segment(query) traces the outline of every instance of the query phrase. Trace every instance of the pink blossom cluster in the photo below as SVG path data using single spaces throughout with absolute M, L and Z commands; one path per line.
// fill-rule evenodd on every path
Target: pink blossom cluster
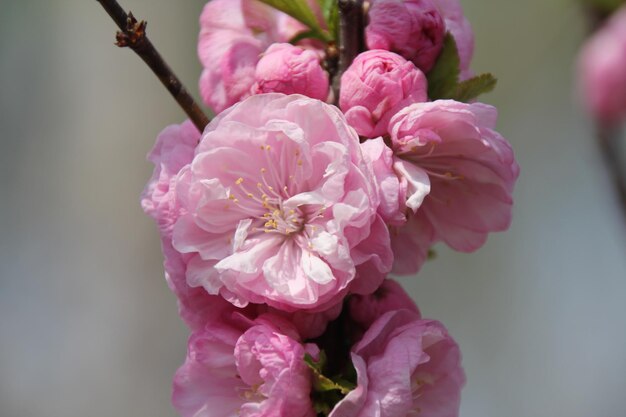
M 218 114 L 201 133 L 189 122 L 163 130 L 148 158 L 156 168 L 142 195 L 142 207 L 156 222 L 160 231 L 167 282 L 178 298 L 180 315 L 192 330 L 187 357 L 174 379 L 173 405 L 183 417 L 296 416 L 366 417 L 457 416 L 464 378 L 459 347 L 440 322 L 425 319 L 407 293 L 388 274 L 416 274 L 437 241 L 465 253 L 483 246 L 489 233 L 506 229 L 511 222 L 512 194 L 519 170 L 509 143 L 495 131 L 497 112 L 491 105 L 429 98 L 427 73 L 436 65 L 446 32 L 456 39 L 461 79 L 468 78 L 473 45 L 473 34 L 457 0 L 371 0 L 366 36 L 368 47 L 341 76 L 338 96 L 331 93 L 326 46 L 316 38 L 287 43 L 307 28 L 286 14 L 256 0 L 213 0 L 206 5 L 200 20 L 199 56 L 204 67 L 200 82 L 202 97 Z M 325 28 L 317 0 L 308 3 Z

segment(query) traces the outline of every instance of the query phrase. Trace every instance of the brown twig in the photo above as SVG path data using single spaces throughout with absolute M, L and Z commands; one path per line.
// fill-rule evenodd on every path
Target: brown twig
M 365 33 L 366 15 L 364 7 L 364 0 L 338 0 L 340 23 L 339 46 L 339 60 L 338 71 L 333 80 L 333 87 L 336 101 L 338 101 L 341 76 L 346 69 L 350 66 L 356 56 L 366 49 L 365 40 Z
M 121 30 L 116 35 L 118 47 L 130 47 L 151 69 L 189 117 L 196 127 L 202 132 L 209 122 L 209 118 L 204 113 L 180 81 L 155 48 L 146 35 L 146 21 L 138 22 L 131 13 L 126 13 L 116 0 L 97 0 L 107 12 Z

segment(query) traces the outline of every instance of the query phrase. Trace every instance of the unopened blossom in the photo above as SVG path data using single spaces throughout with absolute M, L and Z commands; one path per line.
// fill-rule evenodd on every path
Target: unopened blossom
M 259 318 L 251 322 L 244 317 L 238 317 L 236 313 L 227 320 L 213 322 L 193 333 L 189 341 L 187 358 L 183 366 L 178 370 L 174 379 L 173 404 L 182 417 L 266 417 L 273 416 L 314 417 L 315 413 L 310 399 L 311 385 L 311 372 L 304 360 L 306 352 L 316 358 L 319 352 L 315 345 L 301 343 L 297 332 L 286 322 L 270 315 Z
M 177 186 L 177 196 L 186 213 L 174 226 L 173 243 L 177 251 L 191 255 L 186 272 L 187 282 L 194 287 L 203 286 L 210 294 L 220 294 L 240 307 L 250 303 L 265 303 L 283 310 L 308 309 L 323 310 L 336 304 L 349 292 L 365 294 L 375 291 L 391 267 L 392 259 L 387 228 L 377 212 L 378 198 L 370 166 L 364 160 L 356 133 L 350 128 L 339 110 L 320 101 L 296 95 L 260 94 L 249 98 L 219 115 L 206 129 L 191 164 L 182 169 Z
M 433 0 L 372 0 L 369 12 L 369 23 L 366 28 L 366 41 L 369 49 L 382 49 L 394 52 L 411 61 L 424 72 L 428 72 L 433 66 L 441 51 L 446 30 L 443 18 L 439 9 Z
M 606 124 L 613 125 L 626 121 L 626 6 L 623 6 L 586 42 L 582 49 L 579 59 L 579 82 L 584 102 L 588 110 L 597 120 Z
M 360 342 L 352 349 L 351 358 L 357 373 L 357 387 L 335 406 L 329 417 L 369 417 L 373 416 L 402 417 L 429 416 L 458 417 L 461 390 L 465 382 L 465 377 L 461 364 L 461 354 L 458 346 L 439 322 L 421 319 L 414 312 L 406 310 L 397 310 L 386 313 L 378 319 L 364 335 Z
M 263 52 L 274 42 L 286 42 L 299 32 L 305 29 L 303 25 L 281 12 L 257 0 L 211 0 L 206 4 L 200 18 L 200 32 L 198 44 L 198 55 L 204 68 L 199 84 L 201 94 L 204 102 L 216 112 L 220 112 L 230 106 L 251 94 L 251 89 L 255 81 L 255 68 Z
M 166 236 L 171 236 L 173 226 L 180 214 L 180 207 L 175 198 L 175 186 L 178 173 L 182 167 L 191 162 L 193 158 L 195 148 L 199 141 L 201 134 L 190 120 L 182 124 L 169 126 L 159 134 L 155 145 L 148 155 L 148 160 L 152 162 L 155 167 L 151 178 L 142 192 L 141 205 L 144 211 L 155 220 L 161 233 Z
M 395 53 L 383 50 L 370 50 L 358 55 L 350 66 L 342 76 L 339 103 L 348 121 L 360 135 L 370 138 L 387 134 L 388 123 L 391 118 L 399 109 L 415 102 L 422 102 L 427 100 L 427 81 L 423 73 L 412 63 Z
M 469 104 L 448 100 L 439 100 L 434 102 L 414 104 L 400 111 L 390 122 L 392 146 L 395 158 L 394 169 L 398 175 L 407 181 L 407 197 L 406 204 L 411 217 L 407 226 L 392 231 L 392 239 L 401 239 L 393 243 L 394 249 L 401 247 L 404 255 L 395 250 L 396 264 L 402 265 L 405 273 L 410 262 L 402 258 L 413 253 L 425 259 L 430 244 L 440 240 L 456 250 L 464 252 L 474 251 L 484 244 L 489 233 L 507 229 L 511 221 L 512 193 L 519 171 L 511 146 L 503 137 L 494 130 L 497 117 L 496 108 L 480 103 Z
M 287 94 L 300 94 L 320 100 L 326 100 L 329 93 L 329 84 L 328 75 L 321 65 L 319 52 L 309 49 L 305 49 L 285 43 L 271 45 L 257 64 L 255 72 L 255 83 L 252 89 L 254 94 L 275 92 Z

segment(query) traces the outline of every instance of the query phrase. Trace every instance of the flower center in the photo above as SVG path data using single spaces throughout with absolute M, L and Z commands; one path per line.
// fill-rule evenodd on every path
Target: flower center
M 290 208 L 284 207 L 283 202 L 291 197 L 289 186 L 285 186 L 280 190 L 276 190 L 273 186 L 269 185 L 266 176 L 267 170 L 262 167 L 260 181 L 256 183 L 254 190 L 248 189 L 243 178 L 238 178 L 234 184 L 240 189 L 240 197 L 245 201 L 247 200 L 249 204 L 244 203 L 250 212 L 256 212 L 251 217 L 257 220 L 256 224 L 253 230 L 268 233 L 278 233 L 286 236 L 303 231 L 305 224 L 304 215 L 299 208 Z M 230 198 L 234 203 L 243 208 L 239 198 L 233 194 Z M 259 204 L 265 212 L 259 217 Z
M 271 209 L 263 215 L 263 218 L 268 220 L 264 224 L 264 231 L 267 233 L 275 232 L 286 235 L 299 232 L 304 228 L 304 222 L 299 209 L 292 209 L 286 210 L 282 208 L 282 204 L 278 203 L 280 208 Z

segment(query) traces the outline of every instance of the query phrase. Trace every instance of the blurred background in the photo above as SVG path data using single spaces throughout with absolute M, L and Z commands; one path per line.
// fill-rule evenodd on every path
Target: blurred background
M 0 0 L 0 417 L 48 417 L 175 416 L 170 404 L 171 377 L 185 357 L 187 330 L 177 316 L 175 300 L 164 282 L 157 229 L 139 207 L 139 195 L 153 168 L 144 158 L 159 131 L 166 125 L 183 121 L 184 115 L 141 61 L 129 51 L 113 47 L 115 26 L 94 0 Z M 523 171 L 517 186 L 514 224 L 508 233 L 493 235 L 485 247 L 474 255 L 458 254 L 440 247 L 437 259 L 427 264 L 419 276 L 402 279 L 426 316 L 443 320 L 462 347 L 468 380 L 461 411 L 463 417 L 626 417 L 626 228 L 592 134 L 592 125 L 573 99 L 574 58 L 586 31 L 585 17 L 574 0 L 462 0 L 476 34 L 475 71 L 492 71 L 501 80 L 495 92 L 482 98 L 500 109 L 499 129 L 512 143 Z M 202 0 L 124 0 L 122 4 L 147 21 L 150 37 L 193 92 L 200 69 L 194 52 Z

